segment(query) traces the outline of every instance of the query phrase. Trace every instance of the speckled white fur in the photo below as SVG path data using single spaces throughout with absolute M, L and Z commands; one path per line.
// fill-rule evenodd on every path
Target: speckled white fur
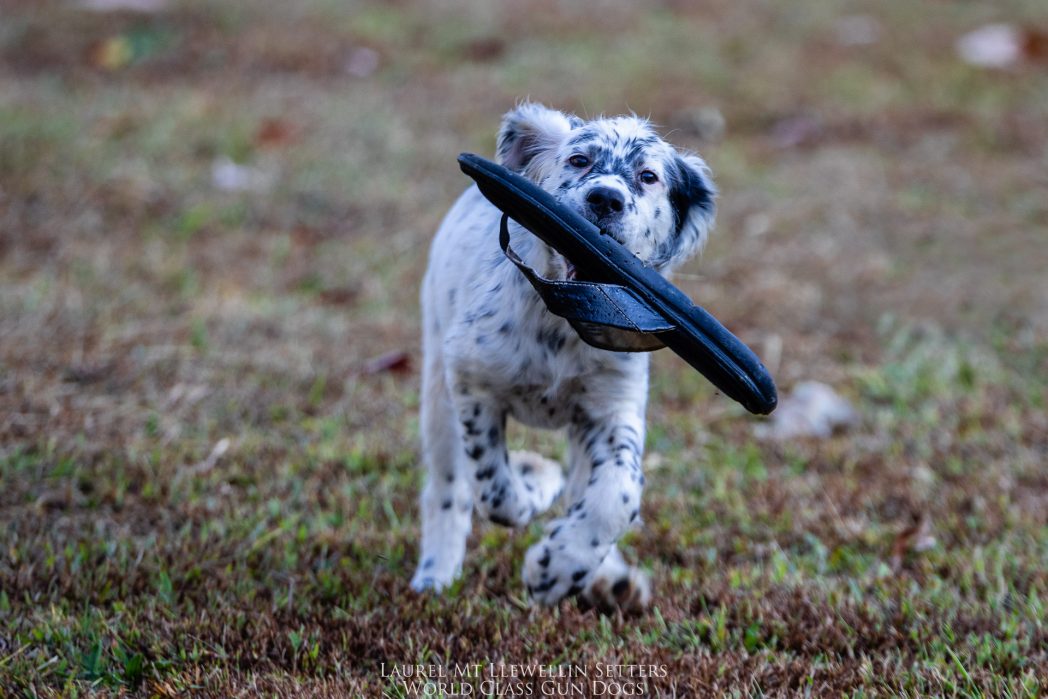
M 646 577 L 625 564 L 615 544 L 628 528 L 638 523 L 644 479 L 641 470 L 649 360 L 647 354 L 608 352 L 584 344 L 564 319 L 551 315 L 522 274 L 505 258 L 498 244 L 500 213 L 472 186 L 455 202 L 436 235 L 422 289 L 424 359 L 421 416 L 422 452 L 427 472 L 421 503 L 423 524 L 420 563 L 411 585 L 417 590 L 442 590 L 460 574 L 473 511 L 498 523 L 519 528 L 551 506 L 565 482 L 559 465 L 536 455 L 506 453 L 505 427 L 507 416 L 533 428 L 567 428 L 569 455 L 565 514 L 554 520 L 524 559 L 523 580 L 532 598 L 547 605 L 580 593 L 592 604 L 635 610 L 646 606 L 650 598 Z M 504 116 L 496 151 L 501 164 L 518 171 L 597 224 L 648 263 L 665 273 L 700 249 L 712 224 L 714 189 L 704 162 L 695 155 L 679 152 L 660 139 L 645 120 L 631 116 L 585 121 L 536 104 L 524 103 Z M 526 262 L 548 278 L 565 278 L 570 267 L 563 258 L 521 227 L 511 224 L 512 245 Z

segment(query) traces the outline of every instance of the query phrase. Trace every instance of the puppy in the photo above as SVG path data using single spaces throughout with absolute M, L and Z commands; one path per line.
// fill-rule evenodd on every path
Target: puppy
M 630 527 L 639 524 L 649 355 L 604 351 L 585 344 L 565 320 L 551 314 L 520 271 L 503 255 L 498 242 L 501 214 L 473 185 L 455 203 L 436 234 L 421 291 L 424 364 L 422 382 L 421 433 L 426 482 L 421 498 L 422 526 L 420 562 L 411 584 L 415 590 L 442 590 L 460 574 L 473 512 L 503 526 L 522 527 L 563 495 L 568 508 L 526 553 L 522 575 L 528 592 L 538 603 L 549 604 L 581 593 L 583 601 L 606 610 L 640 611 L 651 601 L 648 578 L 625 563 L 615 544 Z M 524 175 L 619 241 L 649 265 L 666 275 L 702 247 L 713 222 L 715 189 L 707 166 L 698 156 L 677 151 L 659 137 L 645 120 L 632 116 L 586 120 L 526 102 L 505 115 L 497 139 L 497 161 Z M 506 423 L 508 416 L 530 427 L 567 429 L 569 465 L 566 481 L 559 465 L 536 455 L 506 451 Z M 573 279 L 573 264 L 522 227 L 510 223 L 511 244 L 525 261 L 546 278 Z

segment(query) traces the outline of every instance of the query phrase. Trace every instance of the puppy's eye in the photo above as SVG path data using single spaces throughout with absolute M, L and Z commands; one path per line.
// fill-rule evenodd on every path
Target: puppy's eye
M 590 164 L 590 160 L 587 156 L 580 154 L 575 154 L 569 158 L 568 162 L 575 168 L 582 168 L 587 166 Z
M 639 178 L 641 182 L 647 185 L 652 185 L 659 181 L 657 174 L 650 170 L 646 170 L 641 172 Z

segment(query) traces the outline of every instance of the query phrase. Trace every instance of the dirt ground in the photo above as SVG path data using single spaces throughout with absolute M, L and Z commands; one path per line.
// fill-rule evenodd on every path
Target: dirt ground
M 653 665 L 663 670 L 641 684 L 649 696 L 900 696 L 1039 697 L 1048 691 L 1048 10 L 1042 2 L 652 2 L 426 0 L 205 2 L 105 0 L 0 0 L 0 695 L 415 696 L 384 669 L 396 664 Z M 856 407 L 858 423 L 826 439 L 759 440 L 753 419 L 667 351 L 654 357 L 642 527 L 626 536 L 624 551 L 655 578 L 655 608 L 641 619 L 599 615 L 568 600 L 555 609 L 530 608 L 520 577 L 521 556 L 542 530 L 476 526 L 463 580 L 442 598 L 418 597 L 406 586 L 417 554 L 418 288 L 432 231 L 466 182 L 453 160 L 460 150 L 491 154 L 500 115 L 525 96 L 585 116 L 633 111 L 650 117 L 673 142 L 704 154 L 721 190 L 717 230 L 704 256 L 685 267 L 676 282 L 766 359 L 784 395 L 802 380 L 827 382 Z M 1001 68 L 973 65 L 956 50 L 960 36 L 1001 21 L 1016 30 L 1015 59 Z M 516 431 L 513 441 L 559 456 L 559 438 Z

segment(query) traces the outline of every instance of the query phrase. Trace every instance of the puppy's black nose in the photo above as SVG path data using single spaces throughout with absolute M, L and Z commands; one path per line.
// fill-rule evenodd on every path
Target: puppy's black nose
M 600 218 L 614 216 L 622 212 L 625 204 L 625 198 L 622 192 L 610 187 L 600 186 L 592 189 L 586 196 L 586 200 L 592 212 Z

